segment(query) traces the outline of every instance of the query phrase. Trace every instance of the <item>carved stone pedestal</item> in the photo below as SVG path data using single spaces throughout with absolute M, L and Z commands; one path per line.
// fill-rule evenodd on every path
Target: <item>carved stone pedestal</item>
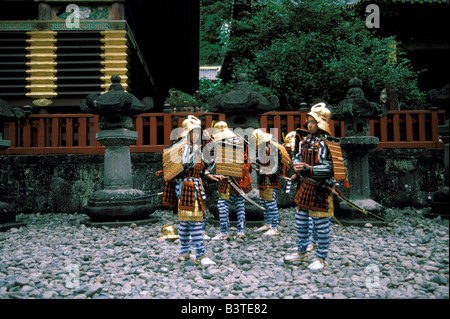
M 88 204 L 85 208 L 86 214 L 94 221 L 115 221 L 136 220 L 145 218 L 154 210 L 151 199 L 136 199 L 146 195 L 143 191 L 133 188 L 130 153 L 129 149 L 129 145 L 134 144 L 137 139 L 137 132 L 126 129 L 103 130 L 97 133 L 96 139 L 105 146 L 104 175 L 104 189 L 94 192 L 89 199 Z

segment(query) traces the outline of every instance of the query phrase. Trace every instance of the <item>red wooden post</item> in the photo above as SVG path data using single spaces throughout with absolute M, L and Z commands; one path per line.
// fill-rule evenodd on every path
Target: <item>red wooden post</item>
M 287 115 L 287 133 L 288 133 L 295 130 L 294 119 L 294 115 Z
M 58 147 L 59 145 L 59 136 L 60 132 L 59 127 L 59 118 L 57 117 L 53 117 L 52 119 L 51 138 L 51 146 L 54 147 Z
M 149 126 L 150 134 L 150 145 L 157 145 L 157 120 L 156 116 L 150 116 L 150 128 Z
M 66 120 L 66 147 L 72 147 L 73 145 L 73 118 L 69 117 L 67 117 Z
M 345 123 L 344 121 L 340 121 L 340 125 L 341 137 L 344 137 L 345 135 Z
M 380 118 L 380 142 L 387 142 L 387 116 Z
M 393 140 L 396 142 L 400 141 L 400 126 L 399 115 L 400 114 L 397 113 L 393 114 Z
M 28 118 L 24 120 L 23 133 L 23 147 L 31 147 L 31 118 Z
M 96 140 L 96 133 L 100 131 L 99 124 L 99 115 L 97 114 L 95 114 L 94 117 L 93 135 L 93 140 L 94 146 L 101 146 L 101 144 L 100 142 Z
M 370 132 L 370 136 L 374 136 L 375 132 L 374 126 L 375 128 L 375 121 L 377 120 L 373 119 L 370 119 L 369 122 Z
M 305 112 L 301 112 L 300 115 L 300 127 L 303 128 L 303 126 L 306 122 L 307 117 Z
M 188 117 L 180 116 L 178 118 L 177 127 L 181 128 L 183 121 Z
M 8 128 L 9 138 L 11 142 L 11 147 L 18 147 L 17 134 L 17 127 L 15 122 L 9 122 L 8 124 Z
M 418 116 L 419 135 L 419 141 L 425 141 L 426 139 L 425 122 L 425 115 L 424 113 L 420 113 Z
M 205 118 L 205 129 L 207 129 L 211 128 L 212 124 L 211 126 L 213 120 L 212 119 L 212 115 L 206 115 Z
M 86 146 L 87 138 L 87 118 L 85 117 L 81 117 L 83 118 L 79 118 L 78 137 L 79 140 L 78 143 L 79 146 Z
M 279 142 L 281 139 L 281 120 L 280 115 L 276 114 L 278 115 L 274 115 L 274 129 L 276 130 L 276 134 L 278 135 L 274 136 Z
M 412 114 L 408 113 L 404 115 L 407 117 L 405 118 L 406 132 L 406 141 L 411 142 L 413 141 L 413 127 Z
M 267 115 L 261 115 L 260 120 L 260 127 L 266 129 L 267 129 Z
M 37 139 L 38 137 L 38 144 L 37 142 L 38 147 L 45 147 L 45 126 L 45 118 L 41 117 L 40 119 L 39 117 L 39 123 L 37 132 L 38 134 Z
M 335 121 L 331 120 L 330 120 L 329 124 L 330 130 L 332 136 L 335 136 Z
M 136 141 L 136 145 L 143 145 L 143 119 L 142 115 L 138 115 L 136 118 L 135 127 L 136 125 L 136 130 L 138 134 L 137 140 Z
M 166 113 L 163 115 L 164 129 L 164 145 L 170 145 L 171 143 L 170 135 L 172 130 L 172 118 L 170 113 Z
M 439 141 L 438 124 L 438 112 L 433 110 L 432 112 L 431 110 L 431 138 L 433 142 L 437 142 Z

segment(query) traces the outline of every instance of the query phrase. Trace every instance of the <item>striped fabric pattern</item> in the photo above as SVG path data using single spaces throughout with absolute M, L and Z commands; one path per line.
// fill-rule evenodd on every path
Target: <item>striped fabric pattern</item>
M 277 197 L 276 192 L 273 188 L 272 192 L 273 192 L 272 196 L 273 200 L 265 200 L 261 198 L 260 201 L 260 205 L 264 207 L 265 208 L 264 213 L 264 220 L 266 225 L 271 225 L 272 229 L 276 229 L 279 223 L 278 215 L 279 215 L 277 203 Z
M 205 250 L 202 235 L 202 222 L 180 221 L 178 230 L 180 241 L 180 250 L 179 255 L 186 255 L 190 250 L 191 240 L 193 245 L 196 252 L 196 258 L 199 258 L 206 254 Z
M 314 229 L 317 233 L 317 242 L 318 244 L 316 254 L 318 258 L 326 259 L 328 252 L 329 245 L 330 239 L 330 218 L 309 217 L 309 212 L 302 210 L 298 210 L 295 216 L 295 220 L 297 232 L 297 243 L 298 251 L 304 254 L 307 252 L 307 247 L 310 242 L 310 218 L 313 220 Z
M 218 206 L 221 234 L 228 234 L 229 220 L 229 207 L 233 204 L 236 210 L 237 218 L 237 228 L 238 232 L 244 231 L 245 227 L 245 206 L 244 199 L 241 195 L 237 194 L 230 194 L 229 199 L 225 199 L 219 198 L 218 201 Z

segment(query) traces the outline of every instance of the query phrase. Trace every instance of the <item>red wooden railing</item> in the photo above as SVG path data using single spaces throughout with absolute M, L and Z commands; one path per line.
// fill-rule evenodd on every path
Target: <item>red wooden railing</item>
M 444 125 L 446 120 L 446 115 L 444 110 L 438 111 L 412 111 L 389 111 L 388 116 L 370 121 L 370 129 L 371 135 L 376 136 L 380 138 L 380 142 L 377 148 L 444 148 L 444 143 L 439 138 L 438 129 L 438 125 Z
M 99 131 L 98 120 L 100 116 L 91 114 L 35 114 L 17 123 L 9 122 L 4 124 L 4 139 L 11 140 L 11 145 L 8 149 L 0 151 L 0 155 L 5 154 L 25 155 L 38 154 L 99 154 L 104 153 L 104 147 L 95 138 L 95 133 Z M 135 126 L 138 133 L 138 140 L 130 148 L 130 152 L 161 152 L 166 146 L 171 144 L 170 134 L 173 129 L 180 126 L 187 113 L 145 113 L 134 117 Z M 225 115 L 218 113 L 189 113 L 202 119 L 202 126 L 211 127 L 212 120 L 225 120 Z
M 376 149 L 391 148 L 441 148 L 445 145 L 439 140 L 438 129 L 438 125 L 445 125 L 446 118 L 444 110 L 407 110 L 403 111 L 388 111 L 388 115 L 382 118 L 370 120 L 370 135 L 379 137 L 380 142 Z M 285 134 L 303 125 L 306 121 L 306 113 L 292 112 L 268 112 L 261 115 L 260 122 L 261 127 L 269 130 L 272 128 L 278 128 L 276 139 L 281 140 L 283 132 Z M 331 133 L 337 137 L 345 137 L 344 125 L 344 121 L 335 121 L 331 120 L 330 125 Z
M 100 154 L 104 152 L 104 147 L 95 140 L 95 133 L 99 131 L 98 122 L 98 115 L 86 114 L 35 114 L 17 123 L 13 122 L 3 123 L 3 138 L 11 141 L 11 147 L 5 150 L 0 151 L 0 155 L 14 154 L 19 155 L 44 154 Z M 376 136 L 380 138 L 379 148 L 441 148 L 445 146 L 439 139 L 437 127 L 445 123 L 445 111 L 389 111 L 386 117 L 370 121 L 370 131 L 372 136 Z M 130 152 L 162 152 L 163 148 L 171 144 L 170 134 L 173 129 L 180 126 L 183 120 L 189 114 L 181 113 L 145 113 L 135 117 L 135 126 L 138 133 L 138 141 L 130 147 Z M 276 138 L 282 140 L 282 135 L 302 126 L 306 119 L 306 113 L 292 112 L 268 112 L 260 115 L 260 126 L 268 131 L 272 128 L 278 128 Z M 202 127 L 211 127 L 212 120 L 225 120 L 225 114 L 193 112 L 189 113 L 202 119 Z M 330 121 L 333 136 L 344 137 L 344 121 Z
M 277 128 L 277 130 L 273 132 L 277 134 L 275 138 L 282 141 L 283 133 L 286 134 L 298 128 L 302 127 L 306 122 L 307 112 L 303 112 L 301 113 L 293 111 L 288 112 L 266 112 L 260 116 L 260 124 L 261 128 L 265 128 L 268 133 L 272 128 Z M 333 136 L 340 137 L 344 136 L 344 121 L 336 121 L 330 120 L 330 126 L 331 132 Z

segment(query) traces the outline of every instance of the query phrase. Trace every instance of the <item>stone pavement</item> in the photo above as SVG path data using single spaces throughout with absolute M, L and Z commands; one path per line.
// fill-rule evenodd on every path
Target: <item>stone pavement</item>
M 252 228 L 247 228 L 245 240 L 217 241 L 205 241 L 206 251 L 217 264 L 204 269 L 193 262 L 176 262 L 180 242 L 158 241 L 161 228 L 164 224 L 178 225 L 177 216 L 168 211 L 157 211 L 152 216 L 157 218 L 156 223 L 146 225 L 114 228 L 104 227 L 88 227 L 82 223 L 89 218 L 83 214 L 18 215 L 17 220 L 26 222 L 27 226 L 0 233 L 0 298 L 63 298 L 178 299 L 232 299 L 284 298 L 289 299 L 324 299 L 373 298 L 377 299 L 410 298 L 428 299 L 449 298 L 449 222 L 445 220 L 424 218 L 421 210 L 408 208 L 404 209 L 388 209 L 387 216 L 389 223 L 388 227 L 348 227 L 351 233 L 347 233 L 338 225 L 332 222 L 331 239 L 328 260 L 330 266 L 319 272 L 311 272 L 306 265 L 285 265 L 283 257 L 295 249 L 294 209 L 280 209 L 280 235 L 272 238 L 264 238 Z M 212 237 L 220 231 L 217 223 L 207 223 L 207 233 Z M 235 235 L 236 230 L 232 228 L 231 235 Z

